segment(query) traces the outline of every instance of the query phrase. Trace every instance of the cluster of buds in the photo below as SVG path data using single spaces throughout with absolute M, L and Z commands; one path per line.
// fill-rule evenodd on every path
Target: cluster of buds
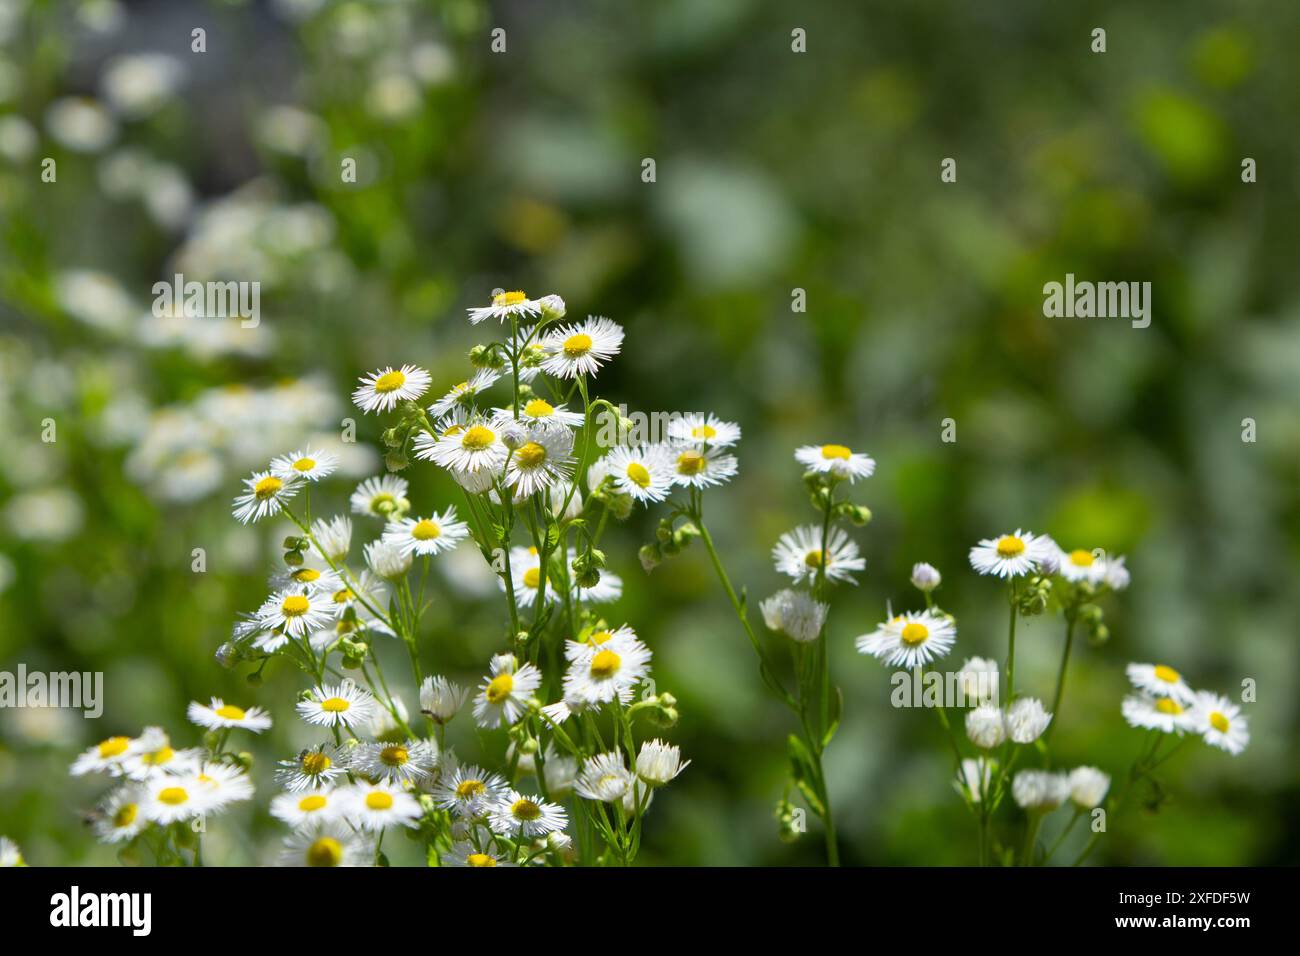
M 605 567 L 606 559 L 604 552 L 594 547 L 589 547 L 574 558 L 571 565 L 578 586 L 584 588 L 593 588 L 599 583 L 601 575 L 599 570 Z
M 666 518 L 661 520 L 656 531 L 656 541 L 639 548 L 638 556 L 644 569 L 649 572 L 665 558 L 678 556 L 691 540 L 701 535 L 699 529 L 692 521 L 686 521 L 676 528 L 672 519 Z
M 1110 632 L 1104 621 L 1104 612 L 1098 604 L 1086 603 L 1079 608 L 1077 620 L 1087 627 L 1089 643 L 1093 646 L 1099 646 L 1104 644 L 1109 640 Z
M 1016 603 L 1018 612 L 1024 616 L 1035 616 L 1045 612 L 1051 599 L 1053 588 L 1052 578 L 1042 574 L 1036 574 L 1029 577 L 1026 586 L 1018 592 Z
M 404 470 L 411 464 L 405 450 L 415 436 L 427 428 L 427 416 L 415 401 L 402 401 L 395 407 L 398 414 L 397 422 L 382 432 L 382 440 L 386 450 L 384 457 L 385 465 L 388 471 L 393 472 Z
M 638 701 L 629 708 L 628 715 L 643 714 L 652 724 L 661 729 L 669 729 L 676 725 L 680 717 L 675 696 L 667 692 L 649 695 Z

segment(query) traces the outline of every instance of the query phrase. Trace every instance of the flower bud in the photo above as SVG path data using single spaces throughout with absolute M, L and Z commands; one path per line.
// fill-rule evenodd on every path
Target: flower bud
M 923 593 L 928 594 L 936 588 L 943 581 L 943 577 L 935 566 L 922 561 L 912 566 L 912 586 Z
M 649 573 L 661 562 L 662 556 L 658 544 L 646 544 L 641 547 L 638 552 L 638 557 L 645 572 Z
M 401 471 L 408 467 L 410 462 L 406 455 L 398 451 L 391 451 L 385 455 L 384 459 L 387 470 L 391 472 Z

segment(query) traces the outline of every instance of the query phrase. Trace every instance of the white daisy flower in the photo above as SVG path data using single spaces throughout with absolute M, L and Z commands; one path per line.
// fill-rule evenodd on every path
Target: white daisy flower
M 348 758 L 348 768 L 371 779 L 384 780 L 399 784 L 409 781 L 414 782 L 432 774 L 437 765 L 438 755 L 437 746 L 431 741 L 408 740 L 394 743 L 361 743 L 350 751 Z
M 1041 701 L 1035 698 L 1028 697 L 1015 700 L 1007 709 L 1005 721 L 1007 737 L 1013 742 L 1019 744 L 1029 744 L 1038 739 L 1050 723 L 1053 715 L 1046 711 Z
M 602 467 L 609 476 L 616 490 L 644 504 L 664 500 L 671 492 L 674 481 L 676 455 L 665 445 L 623 446 L 614 447 L 601 461 Z
M 611 803 L 622 800 L 632 781 L 633 777 L 626 767 L 621 752 L 608 752 L 595 755 L 585 761 L 574 785 L 574 789 L 580 796 L 591 800 Z
M 251 799 L 254 792 L 254 785 L 242 768 L 234 765 L 208 761 L 202 763 L 195 775 L 195 779 L 205 788 L 207 797 L 210 802 L 209 812 L 218 811 L 235 802 Z
M 711 413 L 707 414 L 691 413 L 672 417 L 668 427 L 668 437 L 683 444 L 706 445 L 713 447 L 728 447 L 737 443 L 741 437 L 741 429 L 738 424 L 721 420 Z
M 791 589 L 783 589 L 760 603 L 760 607 L 765 623 L 771 630 L 785 634 L 796 641 L 804 643 L 814 641 L 819 637 L 829 609 L 827 604 L 817 601 L 805 592 Z
M 972 657 L 964 662 L 958 674 L 959 686 L 965 699 L 978 703 L 995 702 L 999 691 L 999 668 L 996 661 L 979 657 Z
M 405 518 L 389 523 L 384 533 L 384 539 L 396 545 L 404 555 L 434 555 L 455 547 L 469 535 L 468 525 L 457 520 L 455 506 L 450 506 L 441 514 L 435 513 L 429 518 Z
M 877 657 L 888 666 L 918 667 L 946 655 L 956 641 L 956 626 L 952 619 L 930 610 L 910 612 L 895 617 L 873 633 L 859 637 L 856 644 L 859 652 Z
M 377 832 L 390 825 L 412 827 L 418 826 L 422 811 L 417 799 L 398 785 L 385 781 L 374 783 L 360 782 L 338 790 L 342 816 L 349 822 L 363 830 Z
M 806 581 L 811 584 L 817 582 L 824 566 L 825 580 L 857 584 L 851 573 L 865 569 L 865 559 L 861 558 L 858 547 L 842 528 L 832 527 L 827 548 L 823 546 L 821 526 L 807 525 L 783 534 L 771 552 L 777 571 L 789 576 L 797 582 Z
M 6 837 L 0 836 L 0 868 L 10 868 L 23 867 L 27 865 L 18 846 L 13 841 Z
M 317 592 L 287 589 L 269 596 L 258 611 L 260 622 L 267 630 L 281 629 L 286 635 L 301 638 L 331 625 L 340 610 L 328 595 Z
M 933 592 L 940 584 L 942 579 L 938 570 L 928 563 L 921 562 L 913 565 L 910 579 L 913 586 L 924 593 Z
M 426 392 L 433 380 L 425 369 L 410 365 L 403 365 L 399 371 L 389 367 L 360 378 L 360 385 L 353 393 L 353 402 L 366 413 L 391 411 L 399 401 L 417 399 Z
M 270 812 L 273 817 L 296 829 L 312 826 L 339 818 L 342 810 L 342 802 L 335 791 L 327 790 L 319 790 L 310 792 L 291 792 L 278 795 L 271 800 Z
M 381 578 L 392 581 L 402 578 L 409 570 L 413 561 L 413 551 L 404 551 L 401 545 L 394 539 L 384 537 L 366 545 L 363 549 L 368 568 Z
M 406 480 L 390 474 L 374 477 L 364 480 L 351 495 L 350 504 L 353 513 L 386 519 L 390 519 L 394 514 L 401 514 L 409 510 L 409 502 L 406 497 L 408 492 L 408 484 Z
M 1058 548 L 1058 573 L 1067 580 L 1073 583 L 1086 583 L 1096 586 L 1104 580 L 1107 563 L 1103 555 L 1099 555 L 1095 552 L 1079 549 L 1068 552 Z
M 1199 691 L 1195 695 L 1190 711 L 1191 729 L 1201 734 L 1207 743 L 1235 755 L 1241 753 L 1249 742 L 1248 722 L 1241 712 L 1241 708 L 1230 701 L 1227 697 L 1209 691 Z
M 124 736 L 112 736 L 86 750 L 75 759 L 70 770 L 71 775 L 78 776 L 94 772 L 104 772 L 117 776 L 124 773 L 124 760 L 140 749 L 140 744 L 134 739 Z
M 537 797 L 526 796 L 511 788 L 493 807 L 490 814 L 490 828 L 498 834 L 514 838 L 531 838 L 562 830 L 567 826 L 567 815 L 563 808 Z
M 463 765 L 444 772 L 440 777 L 432 793 L 436 806 L 453 812 L 462 819 L 476 819 L 489 812 L 508 792 L 508 787 L 503 777 L 474 765 Z
M 1123 555 L 1107 559 L 1105 571 L 1104 583 L 1115 591 L 1123 591 L 1129 586 L 1131 577 L 1126 565 L 1126 559 Z
M 498 370 L 485 368 L 476 371 L 470 378 L 455 385 L 440 398 L 428 407 L 434 416 L 442 416 L 458 408 L 468 408 L 474 404 L 475 398 L 501 378 L 502 372 Z
M 474 420 L 466 427 L 451 431 L 432 441 L 424 442 L 424 435 L 418 436 L 414 444 L 416 456 L 430 460 L 451 472 L 463 484 L 462 476 L 486 479 L 475 483 L 482 486 L 478 490 L 486 490 L 500 473 L 508 453 L 497 426 L 484 420 Z
M 519 411 L 518 420 L 526 425 L 577 428 L 583 424 L 585 418 L 582 413 L 568 410 L 565 404 L 554 405 L 539 397 L 534 397 L 523 404 Z M 500 426 L 516 420 L 513 408 L 495 408 L 494 413 L 495 419 Z
M 318 518 L 311 527 L 312 535 L 318 547 L 328 559 L 337 563 L 347 558 L 350 549 L 352 530 L 351 520 L 346 515 L 339 515 L 330 519 Z
M 1094 767 L 1088 766 L 1080 766 L 1071 771 L 1068 776 L 1069 796 L 1072 802 L 1081 810 L 1089 810 L 1102 805 L 1110 786 L 1110 776 Z
M 142 792 L 138 786 L 124 786 L 116 789 L 108 796 L 98 809 L 94 818 L 94 827 L 97 837 L 101 842 L 113 843 L 131 840 L 148 825 L 148 820 L 140 813 Z
M 543 302 L 530 299 L 523 291 L 504 291 L 494 294 L 490 305 L 467 309 L 470 322 L 476 325 L 491 317 L 502 321 L 513 316 L 520 319 L 534 318 L 542 314 Z
M 1006 534 L 996 538 L 984 539 L 970 550 L 970 562 L 974 570 L 982 574 L 1010 578 L 1030 574 L 1037 570 L 1040 563 L 1049 555 L 1054 559 L 1058 550 L 1049 538 L 1018 530 L 1012 534 Z
M 1181 733 L 1194 728 L 1193 714 L 1175 697 L 1155 697 L 1147 694 L 1127 695 L 1122 701 L 1121 712 L 1126 721 L 1132 726 L 1147 729 L 1155 729 L 1165 733 Z
M 585 322 L 560 327 L 547 334 L 542 343 L 549 357 L 541 365 L 544 371 L 559 378 L 575 378 L 580 375 L 591 376 L 606 362 L 619 353 L 624 336 L 623 328 L 606 317 L 590 316 Z
M 669 449 L 674 485 L 702 488 L 723 484 L 737 473 L 738 463 L 735 457 L 713 446 L 688 446 Z
M 565 640 L 564 652 L 567 661 L 572 662 L 587 659 L 600 650 L 608 648 L 625 648 L 634 643 L 640 643 L 634 629 L 625 624 L 613 629 L 604 628 L 592 630 L 584 636 L 580 635 L 578 640 Z
M 234 728 L 245 729 L 258 732 L 271 728 L 271 718 L 266 711 L 258 707 L 252 707 L 246 710 L 235 705 L 225 703 L 221 698 L 212 697 L 208 706 L 195 702 L 190 703 L 187 710 L 188 719 L 193 723 L 211 730 Z
M 540 671 L 531 664 L 524 664 L 521 668 L 512 654 L 504 653 L 493 657 L 490 666 L 490 673 L 483 681 L 475 698 L 474 709 L 475 722 L 480 726 L 491 729 L 502 725 L 513 726 L 526 713 L 529 699 L 541 684 L 542 676 Z
M 192 774 L 173 775 L 164 773 L 143 784 L 140 811 L 146 820 L 164 825 L 200 816 L 212 810 L 214 803 L 213 794 Z
M 962 759 L 955 785 L 960 792 L 964 793 L 972 803 L 979 803 L 983 795 L 988 792 L 991 782 L 993 770 L 997 767 L 996 761 L 984 758 L 976 759 Z
M 453 845 L 450 850 L 441 857 L 443 865 L 451 867 L 470 867 L 474 868 L 513 867 L 517 865 L 504 858 L 485 852 L 475 847 L 472 843 L 465 841 Z
M 1196 695 L 1176 670 L 1165 665 L 1156 665 L 1141 663 L 1130 663 L 1126 668 L 1126 673 L 1130 681 L 1137 689 L 1155 697 L 1172 697 L 1184 705 L 1189 705 Z
M 965 727 L 968 737 L 974 745 L 983 749 L 991 749 L 1001 744 L 1005 738 L 1004 718 L 1000 709 L 992 704 L 983 704 L 968 712 L 965 719 Z
M 545 345 L 540 341 L 531 338 L 531 333 L 521 330 L 514 339 L 511 346 L 512 350 L 517 356 L 517 361 L 519 368 L 519 378 L 521 382 L 532 383 L 542 371 L 542 366 L 548 357 Z
M 856 453 L 844 445 L 829 444 L 820 446 L 812 445 L 799 447 L 794 454 L 796 461 L 805 467 L 807 471 L 822 474 L 828 474 L 839 479 L 847 479 L 852 483 L 861 478 L 870 477 L 874 472 L 876 463 L 873 458 L 863 453 Z
M 346 774 L 346 766 L 339 758 L 338 750 L 334 745 L 329 744 L 302 751 L 296 758 L 278 761 L 275 779 L 290 792 L 327 788 L 334 782 Z
M 572 457 L 573 435 L 570 430 L 536 426 L 528 430 L 525 442 L 515 449 L 507 460 L 506 484 L 519 496 L 526 497 L 571 480 L 573 465 Z
M 341 577 L 331 569 L 312 566 L 316 562 L 308 562 L 301 566 L 287 568 L 273 575 L 270 582 L 271 588 L 276 591 L 291 590 L 298 592 L 333 593 L 344 587 Z
M 1012 794 L 1017 804 L 1026 809 L 1051 809 L 1057 807 L 1069 797 L 1070 789 L 1068 778 L 1063 774 L 1037 770 L 1025 770 L 1017 773 L 1013 779 Z
M 311 867 L 355 867 L 372 865 L 375 853 L 375 845 L 370 837 L 356 832 L 340 821 L 327 821 L 297 832 L 287 838 L 280 859 L 281 865 Z
M 592 705 L 612 702 L 616 699 L 625 704 L 631 700 L 635 686 L 648 674 L 652 652 L 627 629 L 627 633 L 616 633 L 601 644 L 577 644 L 563 686 L 565 699 Z
M 690 765 L 691 761 L 682 762 L 679 746 L 670 745 L 659 739 L 642 742 L 636 761 L 636 772 L 638 777 L 652 788 L 666 785 Z
M 277 514 L 282 510 L 283 503 L 296 495 L 301 486 L 297 479 L 287 479 L 275 476 L 269 471 L 253 472 L 252 477 L 243 479 L 247 491 L 233 500 L 233 516 L 242 523 L 246 524 Z
M 351 728 L 371 720 L 377 705 L 371 692 L 346 679 L 336 685 L 321 685 L 313 688 L 310 699 L 299 701 L 295 707 L 300 716 L 309 723 L 322 726 Z
M 172 747 L 168 735 L 159 727 L 147 727 L 135 743 L 123 761 L 123 767 L 126 774 L 134 780 L 150 780 L 167 775 L 185 775 L 195 773 L 199 768 L 203 752 L 197 748 L 176 749 Z
M 440 724 L 446 724 L 459 713 L 461 708 L 469 698 L 469 689 L 436 674 L 425 679 L 420 685 L 420 712 Z
M 317 481 L 329 476 L 338 468 L 339 460 L 337 456 L 327 451 L 309 449 L 301 450 L 273 459 L 270 464 L 271 474 L 284 480 L 304 479 L 308 481 Z

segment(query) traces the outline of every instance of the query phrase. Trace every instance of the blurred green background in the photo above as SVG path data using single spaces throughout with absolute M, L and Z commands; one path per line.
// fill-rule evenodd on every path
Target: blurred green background
M 893 606 L 910 608 L 909 566 L 926 559 L 945 574 L 940 601 L 960 618 L 953 659 L 1004 655 L 1005 609 L 997 585 L 970 572 L 965 551 L 977 540 L 1019 526 L 1129 556 L 1133 587 L 1108 605 L 1111 643 L 1079 652 L 1055 741 L 1062 759 L 1123 775 L 1142 739 L 1120 719 L 1126 661 L 1166 661 L 1196 685 L 1235 695 L 1243 677 L 1259 682 L 1248 751 L 1236 758 L 1197 744 L 1170 764 L 1160 818 L 1126 810 L 1092 859 L 1115 864 L 1268 864 L 1300 861 L 1296 622 L 1300 532 L 1300 287 L 1295 280 L 1300 188 L 1295 119 L 1300 105 L 1300 20 L 1287 0 L 1235 4 L 852 3 L 691 0 L 646 4 L 279 0 L 271 3 L 0 0 L 0 669 L 104 671 L 107 706 L 97 723 L 68 711 L 0 710 L 0 827 L 35 864 L 114 862 L 78 818 L 107 785 L 66 773 L 74 753 L 103 737 L 162 723 L 180 744 L 200 741 L 183 708 L 212 694 L 270 707 L 278 724 L 255 744 L 258 799 L 212 825 L 204 854 L 214 863 L 267 860 L 283 829 L 266 815 L 272 763 L 311 738 L 289 707 L 300 676 L 281 668 L 256 690 L 211 658 L 237 614 L 261 602 L 283 528 L 237 526 L 228 512 L 240 475 L 357 417 L 360 440 L 315 506 L 344 508 L 353 481 L 375 471 L 379 424 L 347 403 L 356 375 L 391 362 L 430 367 L 436 390 L 464 378 L 466 349 L 495 331 L 462 318 L 497 286 L 564 295 L 573 314 L 603 313 L 626 325 L 625 352 L 598 377 L 599 394 L 634 409 L 711 410 L 744 426 L 739 479 L 707 496 L 714 538 L 755 601 L 782 586 L 766 555 L 781 531 L 811 519 L 792 448 L 834 440 L 872 453 L 880 467 L 855 493 L 876 515 L 856 536 L 869 562 L 860 588 L 841 590 L 832 614 L 833 674 L 846 693 L 845 724 L 826 758 L 846 863 L 971 864 L 975 831 L 949 781 L 951 769 L 937 720 L 888 706 L 888 672 L 852 647 Z M 614 615 L 633 624 L 654 650 L 657 684 L 680 697 L 682 721 L 669 735 L 695 763 L 652 808 L 642 863 L 804 865 L 822 860 L 817 828 L 793 845 L 775 838 L 789 715 L 762 692 L 751 653 L 698 548 L 644 576 L 634 554 L 658 518 L 640 511 L 606 538 L 610 565 L 628 584 Z M 474 681 L 500 642 L 502 605 L 466 547 L 449 563 L 424 650 L 437 670 Z M 262 282 L 262 325 L 254 334 L 227 322 L 177 330 L 148 314 L 153 283 L 174 273 Z M 1151 281 L 1154 322 L 1044 319 L 1041 287 L 1070 271 L 1081 279 Z M 1048 697 L 1062 637 L 1060 619 L 1031 621 L 1021 641 L 1021 684 Z M 452 488 L 428 465 L 410 470 L 416 510 L 452 503 Z M 357 160 L 358 183 L 339 182 L 342 158 Z M 943 158 L 958 160 L 958 182 L 940 183 Z M 1095 26 L 1107 29 L 1107 53 L 1089 51 Z M 1258 162 L 1258 183 L 1241 182 L 1242 158 Z M 194 547 L 207 550 L 207 573 L 190 571 Z M 791 52 L 792 29 L 807 30 L 807 53 Z M 43 158 L 57 162 L 57 183 L 41 182 Z M 956 443 L 939 440 L 944 418 L 956 420 Z M 190 52 L 194 28 L 206 30 L 206 53 Z M 791 311 L 792 289 L 806 290 L 807 312 Z M 1242 442 L 1243 418 L 1257 422 L 1257 442 Z M 490 52 L 495 27 L 505 29 L 506 52 Z M 642 159 L 655 159 L 656 182 L 642 182 Z M 458 727 L 467 757 L 481 745 Z

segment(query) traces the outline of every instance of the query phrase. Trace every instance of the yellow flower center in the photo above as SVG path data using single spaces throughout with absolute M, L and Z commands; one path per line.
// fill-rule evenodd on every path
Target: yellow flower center
M 175 751 L 169 746 L 164 746 L 158 750 L 144 754 L 141 758 L 142 762 L 148 765 L 156 766 L 165 764 L 171 761 L 175 755 Z
M 563 351 L 571 358 L 577 358 L 582 356 L 589 352 L 593 344 L 592 338 L 588 335 L 584 333 L 579 333 L 567 338 L 563 344 Z
M 553 415 L 554 411 L 554 407 L 548 402 L 539 398 L 535 398 L 526 403 L 524 410 L 524 414 L 529 417 L 536 418 L 547 417 Z
M 458 435 L 465 431 L 464 425 L 459 424 L 453 424 L 443 430 L 442 435 L 444 437 Z
M 493 867 L 497 866 L 497 861 L 492 856 L 478 852 L 467 855 L 466 861 L 469 867 Z
M 901 638 L 903 642 L 911 646 L 915 646 L 920 644 L 927 640 L 929 636 L 929 630 L 925 625 L 918 622 L 910 622 L 901 629 Z
M 521 798 L 512 803 L 511 812 L 515 818 L 526 821 L 530 821 L 538 819 L 541 815 L 541 808 L 533 801 L 526 798 Z
M 824 459 L 833 459 L 848 460 L 851 455 L 850 449 L 846 446 L 834 444 L 828 444 L 821 447 L 821 454 Z
M 1154 669 L 1154 676 L 1161 681 L 1172 684 L 1176 683 L 1180 681 L 1180 674 L 1175 670 L 1165 665 L 1157 665 Z
M 590 634 L 588 638 L 588 642 L 594 644 L 602 644 L 611 639 L 613 633 L 608 630 L 600 630 Z
M 1069 557 L 1072 564 L 1078 567 L 1089 567 L 1094 563 L 1095 559 L 1092 552 L 1080 549 L 1076 549 L 1070 553 Z
M 527 297 L 523 291 L 507 291 L 495 295 L 493 299 L 493 305 L 498 306 L 511 306 L 526 301 Z
M 224 704 L 220 707 L 216 708 L 214 712 L 220 717 L 224 719 L 239 721 L 245 718 L 246 712 L 241 708 L 237 706 L 228 704 Z
M 601 650 L 593 656 L 590 667 L 590 672 L 593 677 L 606 678 L 613 676 L 621 667 L 621 657 L 612 650 Z
M 301 769 L 308 775 L 316 776 L 328 770 L 332 765 L 331 759 L 322 752 L 309 752 L 301 758 Z
M 340 697 L 330 697 L 321 702 L 320 706 L 323 711 L 330 713 L 342 713 L 348 711 L 351 705 L 349 701 Z
M 306 855 L 306 864 L 311 867 L 335 867 L 341 864 L 343 857 L 343 847 L 337 839 L 330 837 L 321 837 L 315 841 L 308 847 Z
M 460 799 L 465 800 L 469 800 L 486 792 L 486 786 L 482 781 L 475 779 L 467 779 L 458 784 L 455 790 L 456 796 Z
M 691 434 L 694 438 L 706 440 L 714 438 L 717 434 L 716 430 L 713 426 L 705 424 L 692 428 Z
M 345 603 L 354 599 L 356 594 L 349 588 L 344 588 L 334 593 L 333 600 L 336 603 Z
M 374 382 L 374 390 L 379 393 L 384 394 L 392 392 L 402 387 L 405 382 L 405 376 L 401 371 L 393 370 L 382 375 Z
M 138 814 L 138 804 L 132 803 L 127 803 L 119 807 L 116 811 L 113 817 L 113 825 L 118 828 L 123 828 L 132 825 L 136 819 Z
M 390 767 L 400 767 L 409 761 L 409 752 L 405 747 L 394 745 L 382 749 L 379 755 L 381 762 Z
M 677 462 L 677 470 L 679 474 L 688 475 L 696 475 L 701 473 L 705 470 L 707 463 L 705 455 L 695 450 L 685 450 L 679 456 Z
M 300 568 L 293 572 L 291 576 L 293 580 L 299 583 L 308 583 L 316 581 L 322 576 L 319 570 L 311 568 Z
M 479 451 L 490 447 L 494 442 L 496 437 L 494 432 L 482 425 L 475 425 L 466 430 L 461 440 L 462 448 L 472 451 Z
M 384 791 L 372 791 L 366 795 L 365 802 L 368 809 L 375 810 L 387 810 L 392 808 L 394 802 L 392 795 Z
M 1215 730 L 1221 733 L 1227 733 L 1230 725 L 1229 721 L 1221 712 L 1215 711 L 1209 715 L 1209 721 Z
M 109 758 L 118 756 L 126 751 L 130 743 L 130 739 L 124 736 L 117 736 L 106 739 L 98 745 L 98 753 L 101 758 Z
M 270 498 L 280 491 L 283 486 L 283 482 L 278 478 L 269 475 L 259 480 L 254 486 L 253 491 L 256 497 L 261 500 L 265 500 Z
M 173 806 L 177 806 L 186 803 L 189 799 L 187 791 L 181 787 L 168 787 L 159 791 L 157 799 L 161 802 Z
M 1178 715 L 1183 713 L 1183 707 L 1171 698 L 1161 698 L 1156 702 L 1155 709 L 1159 712 L 1170 715 Z
M 523 575 L 523 582 L 527 587 L 537 589 L 540 584 L 540 568 L 534 567 L 527 568 Z
M 326 806 L 328 800 L 323 796 L 314 794 L 305 797 L 300 800 L 298 804 L 298 810 L 305 812 L 311 812 L 319 810 Z
M 430 519 L 423 519 L 416 523 L 411 532 L 412 537 L 420 541 L 432 540 L 441 536 L 442 532 L 440 526 Z
M 819 548 L 806 553 L 804 560 L 806 566 L 816 569 L 821 567 L 823 563 L 823 552 Z
M 531 469 L 540 465 L 546 460 L 547 454 L 545 447 L 538 443 L 530 441 L 518 448 L 515 452 L 515 461 L 519 467 Z
M 996 550 L 999 557 L 1006 559 L 1017 557 L 1025 552 L 1025 545 L 1022 539 L 1013 535 L 1005 535 L 998 540 Z
M 291 467 L 300 472 L 310 472 L 316 467 L 317 463 L 314 459 L 307 457 L 296 460 Z
M 508 697 L 513 689 L 513 676 L 508 673 L 502 673 L 493 678 L 489 683 L 485 691 L 485 695 L 489 703 L 496 704 L 500 703 Z
M 285 617 L 292 618 L 298 617 L 306 613 L 310 608 L 310 603 L 307 597 L 300 595 L 290 595 L 285 598 L 282 603 L 282 612 Z
M 626 472 L 627 478 L 637 485 L 642 488 L 647 488 L 651 481 L 650 475 L 647 469 L 641 464 L 637 462 L 632 462 L 627 467 Z

